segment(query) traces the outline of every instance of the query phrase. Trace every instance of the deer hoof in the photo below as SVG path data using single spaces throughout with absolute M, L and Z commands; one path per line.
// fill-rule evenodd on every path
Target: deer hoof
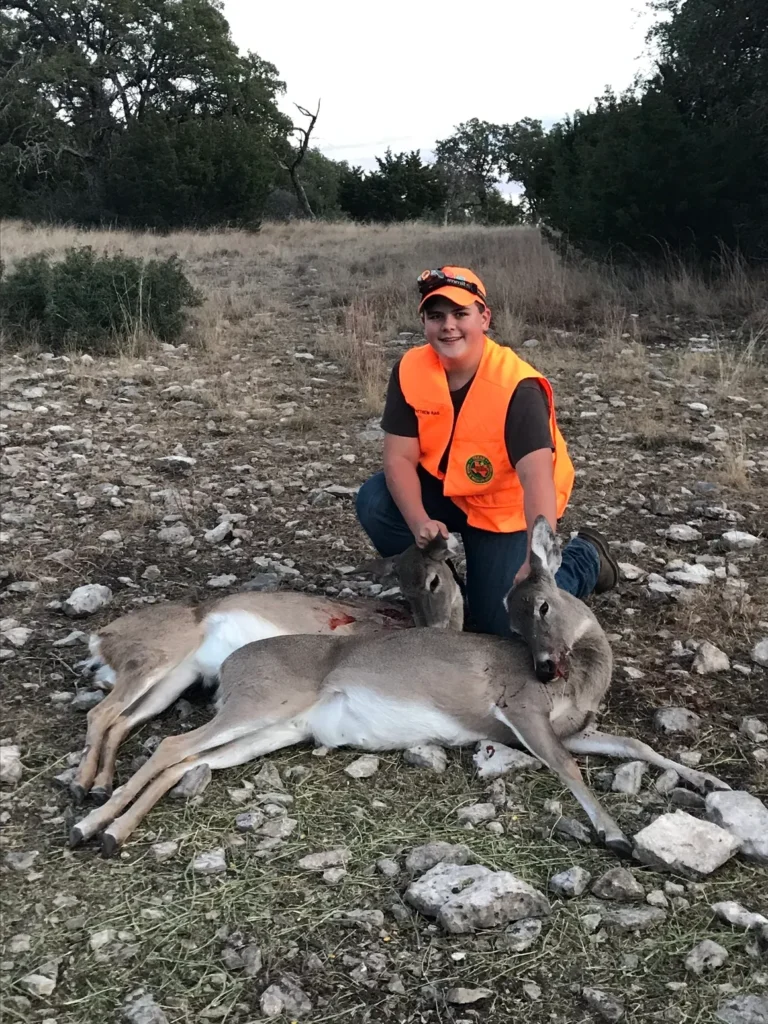
M 83 842 L 85 837 L 83 831 L 76 825 L 71 828 L 69 835 L 69 839 L 68 839 L 70 848 L 73 848 L 79 845 Z
M 77 782 L 71 782 L 69 788 L 69 790 L 74 802 L 79 805 L 85 802 L 87 794 L 86 788 L 81 784 Z
M 631 858 L 632 854 L 632 843 L 623 835 L 608 837 L 604 839 L 605 846 L 613 853 L 622 858 Z
M 707 775 L 706 774 L 703 788 L 706 793 L 717 791 L 730 790 L 731 788 L 728 784 L 713 776 Z
M 90 795 L 93 801 L 98 805 L 105 803 L 109 799 L 112 794 L 112 787 L 108 785 L 106 786 L 101 786 L 95 787 L 91 790 Z
M 101 852 L 102 856 L 106 859 L 108 859 L 115 855 L 119 848 L 119 844 L 118 839 L 106 831 L 100 836 Z

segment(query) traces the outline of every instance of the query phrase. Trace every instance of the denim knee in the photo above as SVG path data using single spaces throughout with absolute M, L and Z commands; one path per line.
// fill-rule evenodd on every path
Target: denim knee
M 369 479 L 359 489 L 356 500 L 356 511 L 359 522 L 380 555 L 386 557 L 399 554 L 407 548 L 413 541 L 412 535 L 388 490 L 384 473 L 380 472 Z
M 556 580 L 558 587 L 583 600 L 592 593 L 597 582 L 600 566 L 600 558 L 596 549 L 588 540 L 577 535 L 566 544 L 562 551 L 562 564 L 556 575 Z
M 387 489 L 384 474 L 380 472 L 371 477 L 362 484 L 357 493 L 355 506 L 358 520 L 366 531 L 368 526 L 377 516 L 382 504 L 382 498 L 385 494 L 387 500 L 392 501 Z

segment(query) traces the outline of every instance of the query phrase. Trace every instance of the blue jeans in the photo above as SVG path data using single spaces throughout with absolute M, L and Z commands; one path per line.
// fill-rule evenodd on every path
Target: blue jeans
M 459 533 L 463 538 L 467 568 L 466 594 L 471 628 L 477 631 L 503 636 L 510 635 L 503 600 L 527 554 L 527 532 L 500 533 L 483 530 L 468 525 L 466 516 L 443 492 L 442 483 L 419 467 L 424 507 L 429 517 L 444 522 L 449 531 Z M 382 558 L 399 554 L 414 542 L 413 536 L 388 490 L 384 473 L 379 472 L 364 483 L 358 492 L 356 508 L 359 521 Z M 592 593 L 598 579 L 600 560 L 596 548 L 586 539 L 577 536 L 562 547 L 562 565 L 556 575 L 557 586 L 580 599 Z

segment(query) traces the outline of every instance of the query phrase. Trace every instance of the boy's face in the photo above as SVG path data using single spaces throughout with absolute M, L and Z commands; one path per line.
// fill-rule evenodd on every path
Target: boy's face
M 425 339 L 443 361 L 458 362 L 469 362 L 482 353 L 485 335 L 490 323 L 491 312 L 486 306 L 481 310 L 475 302 L 465 306 L 460 306 L 439 295 L 431 301 L 423 315 Z

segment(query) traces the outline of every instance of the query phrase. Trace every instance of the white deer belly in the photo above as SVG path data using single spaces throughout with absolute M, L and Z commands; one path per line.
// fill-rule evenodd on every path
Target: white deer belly
M 377 693 L 363 687 L 351 686 L 340 691 L 333 692 L 311 709 L 307 717 L 307 726 L 317 742 L 328 747 L 351 746 L 367 750 L 402 749 L 421 743 L 434 742 L 449 746 L 461 746 L 483 738 L 480 733 L 467 729 L 460 721 L 432 706 Z
M 205 621 L 205 638 L 195 654 L 195 660 L 200 674 L 209 679 L 217 677 L 224 661 L 235 651 L 246 645 L 266 638 L 285 635 L 285 631 L 268 620 L 250 612 L 238 610 L 210 614 Z

